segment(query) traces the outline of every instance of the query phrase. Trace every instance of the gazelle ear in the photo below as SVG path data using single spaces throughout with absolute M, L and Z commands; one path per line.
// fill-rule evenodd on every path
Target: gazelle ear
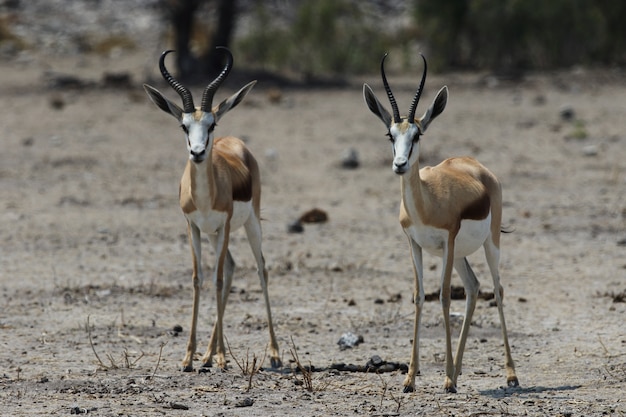
M 423 116 L 419 120 L 419 124 L 421 127 L 421 133 L 424 133 L 427 129 L 431 121 L 432 121 L 443 112 L 446 106 L 448 97 L 448 89 L 446 85 L 439 90 L 436 97 L 430 107 L 426 111 Z
M 392 119 L 390 114 L 384 107 L 376 97 L 371 88 L 366 84 L 364 84 L 363 89 L 363 94 L 366 104 L 372 113 L 378 117 L 385 125 L 388 129 L 391 124 Z
M 223 101 L 214 109 L 216 120 L 218 120 L 226 113 L 238 105 L 246 96 L 254 86 L 257 82 L 256 80 L 249 83 L 243 87 L 237 92 L 228 98 Z
M 146 84 L 143 84 L 144 89 L 153 103 L 159 107 L 160 109 L 176 118 L 178 121 L 182 120 L 182 115 L 183 111 L 179 106 L 172 102 L 156 89 Z

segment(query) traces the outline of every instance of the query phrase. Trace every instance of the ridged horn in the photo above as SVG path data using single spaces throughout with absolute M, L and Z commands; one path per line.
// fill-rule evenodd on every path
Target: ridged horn
M 401 119 L 397 103 L 394 97 L 387 80 L 384 69 L 384 64 L 385 60 L 388 55 L 386 52 L 381 61 L 381 74 L 385 90 L 387 94 L 392 108 L 393 114 L 393 119 L 394 123 L 400 123 Z
M 233 56 L 229 49 L 225 47 L 220 46 L 215 49 L 223 49 L 226 53 L 227 57 L 227 61 L 223 69 L 219 75 L 207 86 L 203 93 L 201 105 L 201 110 L 205 112 L 210 112 L 212 109 L 212 104 L 215 93 L 224 80 L 225 80 L 233 66 Z
M 420 53 L 424 63 L 423 75 L 418 89 L 415 95 L 411 104 L 409 113 L 408 120 L 411 124 L 415 118 L 415 114 L 420 97 L 422 93 L 427 73 L 427 65 L 426 58 Z
M 175 51 L 171 50 L 165 50 L 161 55 L 159 62 L 159 66 L 161 73 L 163 77 L 168 83 L 180 96 L 183 102 L 183 109 L 185 113 L 193 113 L 195 109 L 192 96 L 190 91 L 174 78 L 168 71 L 165 66 L 165 59 L 168 54 Z

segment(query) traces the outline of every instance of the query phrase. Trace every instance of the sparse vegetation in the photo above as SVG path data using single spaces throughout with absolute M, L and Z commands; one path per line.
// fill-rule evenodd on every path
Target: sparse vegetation
M 262 368 L 263 364 L 265 361 L 267 351 L 266 350 L 263 357 L 259 362 L 255 353 L 250 360 L 249 349 L 246 349 L 246 354 L 245 358 L 239 359 L 234 354 L 228 341 L 229 340 L 225 338 L 229 353 L 241 371 L 243 376 L 247 376 L 248 380 L 248 384 L 246 390 L 249 391 L 252 387 L 252 382 L 254 375 L 258 373 Z
M 626 3 L 620 1 L 568 0 L 545 1 L 541 0 L 478 0 L 469 2 L 457 0 L 415 0 L 415 20 L 423 35 L 434 51 L 432 64 L 441 68 L 487 68 L 498 71 L 511 72 L 533 68 L 543 69 L 599 62 L 605 64 L 624 64 L 626 60 L 626 30 L 621 23 L 626 13 Z
M 305 0 L 301 4 L 292 23 L 282 27 L 275 23 L 264 5 L 259 2 L 253 21 L 254 28 L 249 34 L 236 43 L 237 52 L 249 62 L 254 63 L 267 70 L 288 71 L 309 79 L 331 74 L 350 74 L 376 71 L 378 60 L 372 60 L 371 56 L 380 57 L 391 43 L 389 37 L 367 24 L 365 18 L 358 7 L 345 0 Z

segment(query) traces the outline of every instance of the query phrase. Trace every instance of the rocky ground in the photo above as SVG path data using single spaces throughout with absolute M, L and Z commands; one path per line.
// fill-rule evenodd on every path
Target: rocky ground
M 422 322 L 421 371 L 414 394 L 402 394 L 402 369 L 381 373 L 348 372 L 334 364 L 364 365 L 376 355 L 389 363 L 407 364 L 410 353 L 412 326 L 412 271 L 407 243 L 398 224 L 399 180 L 391 170 L 391 152 L 381 123 L 366 110 L 360 90 L 365 80 L 384 98 L 379 76 L 352 79 L 344 89 L 267 87 L 260 81 L 245 102 L 222 120 L 216 132 L 243 137 L 260 162 L 263 181 L 264 252 L 268 263 L 274 320 L 285 368 L 284 372 L 268 372 L 264 349 L 268 339 L 263 305 L 254 263 L 242 231 L 234 232 L 230 245 L 238 266 L 226 318 L 229 369 L 198 373 L 179 373 L 187 337 L 191 307 L 190 258 L 183 218 L 177 203 L 178 182 L 188 155 L 176 122 L 150 104 L 140 85 L 156 67 L 154 46 L 110 55 L 26 52 L 0 62 L 2 109 L 0 116 L 0 406 L 2 415 L 222 415 L 229 416 L 264 415 L 593 416 L 626 414 L 623 392 L 626 384 L 626 339 L 624 328 L 626 285 L 626 78 L 622 72 L 574 70 L 551 74 L 532 74 L 514 84 L 477 74 L 434 74 L 428 79 L 419 112 L 423 110 L 443 83 L 451 88 L 448 107 L 422 140 L 422 164 L 434 164 L 452 155 L 473 155 L 498 174 L 504 189 L 504 220 L 515 232 L 503 236 L 501 272 L 508 329 L 521 388 L 504 388 L 503 353 L 497 312 L 489 300 L 479 300 L 468 343 L 457 395 L 442 393 L 444 337 L 439 302 L 427 302 Z M 203 296 L 199 331 L 200 355 L 208 342 L 215 312 L 214 290 L 208 281 Z M 418 81 L 412 74 L 389 74 L 400 105 L 407 106 Z M 288 233 L 288 225 L 313 207 L 329 215 L 325 223 L 305 223 L 303 233 Z M 439 260 L 425 255 L 427 293 L 437 292 L 441 266 Z M 469 258 L 486 292 L 493 291 L 484 258 L 481 252 Z M 360 345 L 342 351 L 336 342 L 347 332 L 363 337 Z M 453 301 L 454 331 L 458 333 L 464 301 Z M 208 277 L 215 258 L 207 243 L 204 258 Z M 359 166 L 346 170 L 341 161 L 351 151 Z M 227 84 L 217 97 L 224 97 L 240 85 Z M 130 76 L 113 82 L 106 74 L 121 74 Z M 317 372 L 297 372 L 298 363 Z

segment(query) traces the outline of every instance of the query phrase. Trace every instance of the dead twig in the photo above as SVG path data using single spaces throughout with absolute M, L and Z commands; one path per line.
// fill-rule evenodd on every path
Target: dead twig
M 247 393 L 252 387 L 252 382 L 254 375 L 258 373 L 261 370 L 267 354 L 267 349 L 265 350 L 264 355 L 257 367 L 258 359 L 254 353 L 252 357 L 252 362 L 250 362 L 249 349 L 246 349 L 246 357 L 240 361 L 233 352 L 226 336 L 225 339 L 229 353 L 241 371 L 244 376 L 248 376 L 248 385 L 246 391 Z
M 96 351 L 95 347 L 94 346 L 92 337 L 91 332 L 91 327 L 89 322 L 90 318 L 90 316 L 87 317 L 87 322 L 86 324 L 88 332 L 88 337 L 90 344 L 92 350 L 101 367 L 106 370 L 107 369 L 109 369 L 103 362 Z
M 291 341 L 290 353 L 298 369 L 302 375 L 303 379 L 303 383 L 306 390 L 313 393 L 313 386 L 311 366 L 307 369 L 300 361 L 295 343 L 292 336 Z
M 161 343 L 157 363 L 153 372 L 150 378 L 153 379 L 155 376 L 161 361 L 162 355 L 162 353 L 164 346 L 169 342 L 167 341 Z
M 404 396 L 396 397 L 388 388 L 388 381 L 385 380 L 380 373 L 376 373 L 383 384 L 383 391 L 381 394 L 381 398 L 380 405 L 382 409 L 384 396 L 388 392 L 391 398 L 396 404 L 395 416 L 400 414 L 400 409 L 406 397 Z

